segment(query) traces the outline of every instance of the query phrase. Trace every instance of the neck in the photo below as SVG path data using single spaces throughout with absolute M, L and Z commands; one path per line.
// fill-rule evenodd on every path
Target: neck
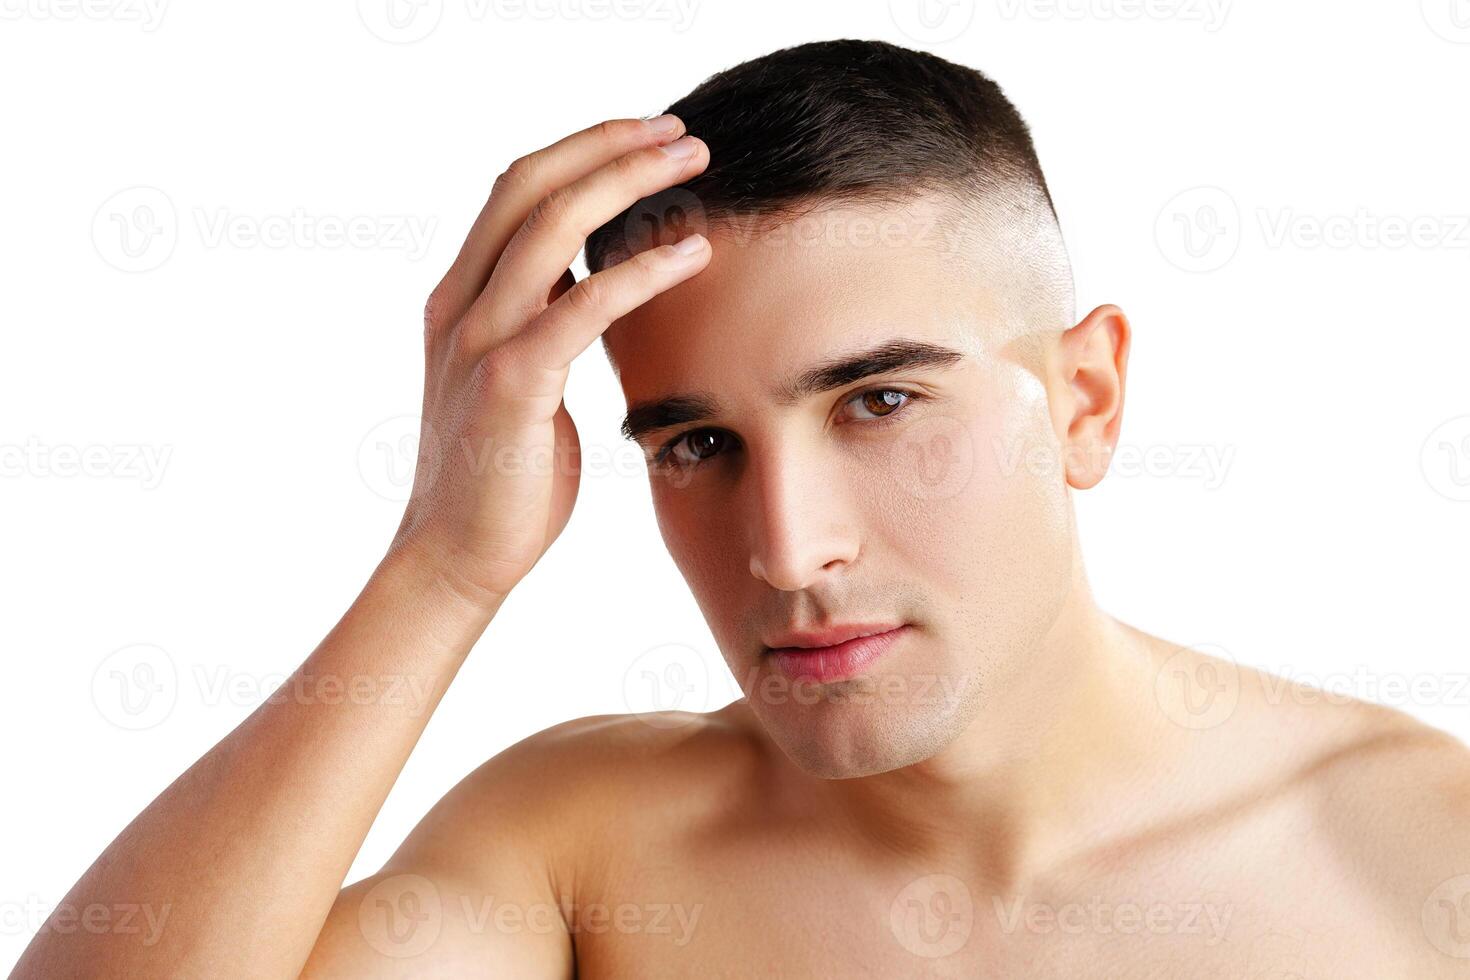
M 1140 814 L 1137 806 L 1116 806 L 1120 799 L 1134 800 L 1147 788 L 1148 753 L 1161 743 L 1159 714 L 1153 700 L 1153 675 L 1142 637 L 1098 609 L 1080 572 L 1060 617 L 1014 675 L 984 700 L 968 727 L 939 753 L 918 763 L 873 776 L 827 782 L 825 790 L 861 835 L 889 850 L 958 868 L 1000 890 L 1018 887 L 1041 870 L 1083 850 L 1102 833 L 1125 831 L 1110 814 Z

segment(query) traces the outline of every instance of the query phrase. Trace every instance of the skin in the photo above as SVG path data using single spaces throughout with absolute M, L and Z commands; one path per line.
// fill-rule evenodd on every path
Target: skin
M 500 180 L 426 311 L 425 429 L 415 491 L 390 550 L 356 601 L 292 679 L 402 674 L 434 693 L 428 706 L 289 698 L 266 703 L 173 783 L 101 854 L 60 907 L 133 902 L 168 911 L 158 936 L 78 930 L 53 919 L 28 948 L 13 976 L 490 977 L 868 976 L 1463 977 L 1470 930 L 1455 916 L 1470 866 L 1465 748 L 1397 712 L 1353 701 L 1336 701 L 1137 630 L 1100 611 L 1085 580 L 1070 495 L 1099 482 L 1120 432 L 1131 327 L 1118 307 L 1101 306 L 1074 323 L 1049 231 L 977 220 L 974 236 L 903 234 L 881 246 L 850 239 L 855 216 L 917 232 L 948 206 L 942 198 L 812 210 L 818 243 L 735 225 L 709 227 L 688 255 L 652 248 L 574 285 L 568 269 L 589 230 L 709 163 L 702 143 L 680 159 L 658 150 L 683 131 L 617 119 L 518 160 Z M 437 803 L 377 875 L 340 887 L 371 822 L 445 688 L 506 597 L 564 528 L 578 490 L 576 429 L 561 400 L 568 364 L 603 335 L 631 408 L 677 393 L 703 392 L 722 403 L 717 417 L 644 435 L 646 449 L 698 431 L 719 430 L 725 449 L 688 470 L 649 469 L 659 528 L 746 696 L 715 712 L 579 718 L 531 736 L 485 763 Z M 825 685 L 786 685 L 760 650 L 781 629 L 857 619 L 903 622 L 910 628 L 864 676 Z M 784 402 L 771 391 L 814 363 L 898 337 L 960 349 L 952 364 L 905 368 Z M 561 461 L 552 467 L 474 465 L 488 446 Z M 886 387 L 923 395 L 877 423 L 888 402 L 862 394 Z M 1041 243 L 1026 263 L 1005 236 Z

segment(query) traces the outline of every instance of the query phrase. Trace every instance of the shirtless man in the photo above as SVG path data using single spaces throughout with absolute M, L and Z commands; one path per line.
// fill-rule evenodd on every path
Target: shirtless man
M 656 120 L 610 120 L 515 161 L 503 175 L 427 307 L 425 433 L 413 495 L 393 544 L 357 599 L 288 685 L 403 675 L 439 698 L 495 613 L 566 525 L 578 489 L 576 428 L 561 401 L 570 362 L 600 337 L 625 389 L 628 433 L 646 450 L 658 526 L 746 697 L 713 712 L 580 718 L 531 736 L 485 763 L 438 802 L 379 873 L 342 889 L 351 862 L 430 714 L 417 704 L 288 698 L 264 704 L 146 808 L 99 857 L 28 949 L 14 976 L 265 977 L 1445 977 L 1470 975 L 1470 769 L 1461 743 L 1384 707 L 1339 702 L 1119 623 L 1094 604 L 1080 558 L 1069 493 L 1098 483 L 1119 437 L 1131 327 L 1111 304 L 1075 319 L 1066 252 L 1024 122 L 987 78 L 937 58 L 877 43 L 833 42 L 787 49 L 716 76 Z M 134 902 L 162 921 L 157 931 L 78 929 L 75 909 Z M 575 284 L 568 270 L 585 243 L 591 277 Z

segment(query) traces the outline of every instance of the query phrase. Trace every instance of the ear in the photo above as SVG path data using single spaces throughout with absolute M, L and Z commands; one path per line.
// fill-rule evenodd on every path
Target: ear
M 1131 330 L 1128 320 L 1118 307 L 1107 303 L 1090 312 L 1082 321 L 1061 335 L 1049 377 L 1053 423 L 1061 444 L 1067 483 L 1078 490 L 1091 488 L 1103 478 L 1117 444 L 1121 427 Z

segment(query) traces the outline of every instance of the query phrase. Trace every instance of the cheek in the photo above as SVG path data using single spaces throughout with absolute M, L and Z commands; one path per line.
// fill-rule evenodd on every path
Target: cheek
M 1023 379 L 1006 377 L 978 387 L 984 392 L 959 415 L 928 414 L 896 440 L 886 506 L 872 508 L 868 527 L 882 538 L 881 550 L 894 559 L 893 574 L 912 575 L 938 605 L 934 613 L 968 644 L 999 656 L 1032 645 L 1055 621 L 1071 587 L 1073 558 L 1071 510 L 1062 474 L 1052 462 L 1057 456 L 1043 388 L 1026 374 Z
M 731 578 L 746 569 L 742 563 L 732 561 L 733 548 L 744 547 L 735 535 L 738 529 L 730 524 L 731 508 L 716 506 L 700 501 L 697 491 L 688 489 L 674 490 L 654 483 L 652 493 L 656 521 L 665 547 L 708 620 L 717 621 L 710 603 L 720 596 L 732 595 Z

